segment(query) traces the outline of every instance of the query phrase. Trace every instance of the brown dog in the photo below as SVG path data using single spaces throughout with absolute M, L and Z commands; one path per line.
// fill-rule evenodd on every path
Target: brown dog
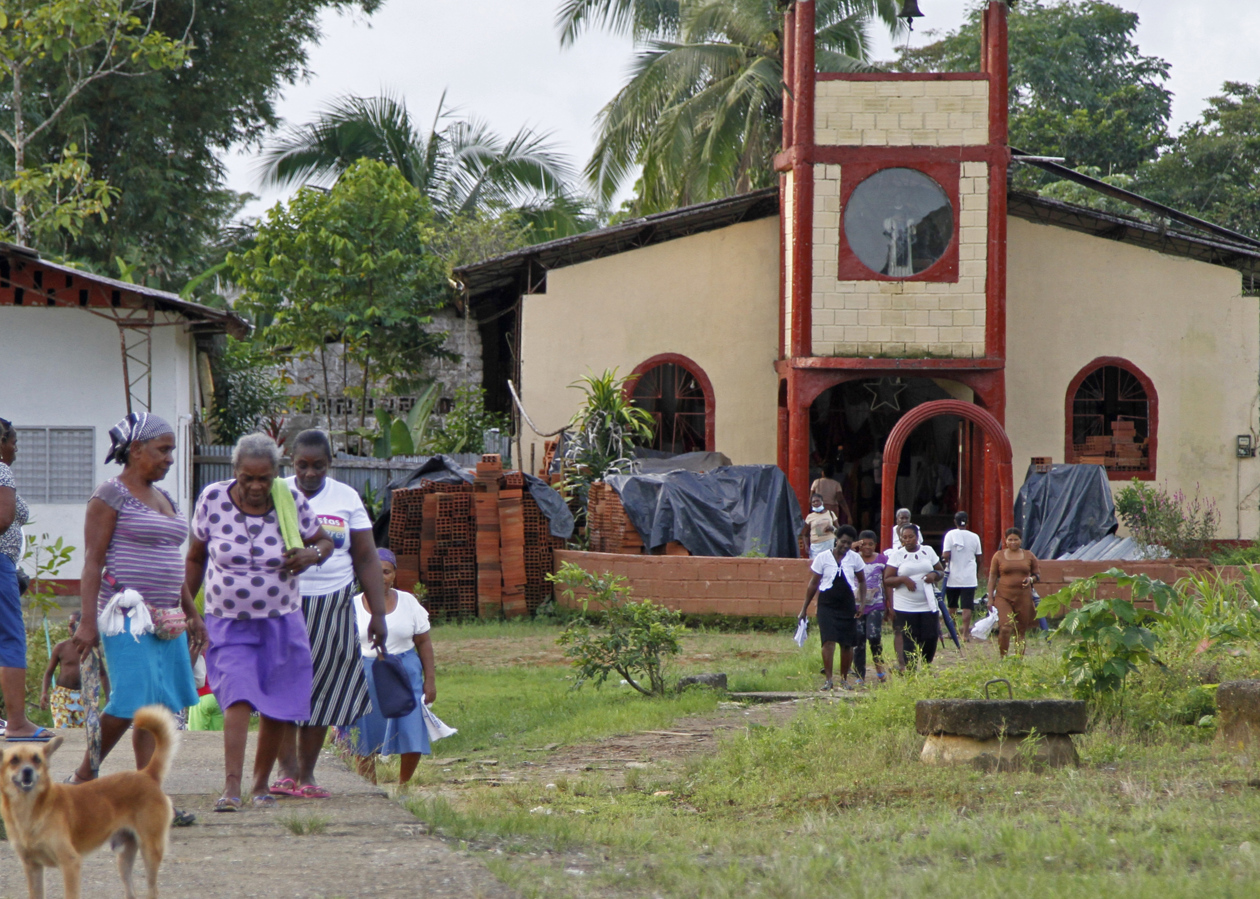
M 66 899 L 79 899 L 82 858 L 109 840 L 118 857 L 118 865 L 127 899 L 135 897 L 132 875 L 137 849 L 143 857 L 147 872 L 150 899 L 157 896 L 157 874 L 164 855 L 173 814 L 172 804 L 160 788 L 177 746 L 178 736 L 173 716 L 161 706 L 147 706 L 136 713 L 133 725 L 154 735 L 157 749 L 148 765 L 142 770 L 113 774 L 83 784 L 69 785 L 53 782 L 47 762 L 63 741 L 61 736 L 44 745 L 15 745 L 5 749 L 0 760 L 0 808 L 10 841 L 24 867 L 31 899 L 44 898 L 44 868 L 49 866 L 61 868 Z

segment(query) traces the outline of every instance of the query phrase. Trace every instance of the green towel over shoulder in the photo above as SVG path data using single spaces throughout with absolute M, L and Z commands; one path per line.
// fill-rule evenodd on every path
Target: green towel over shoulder
M 271 491 L 271 497 L 277 513 L 278 522 L 286 550 L 302 548 L 304 543 L 299 527 L 296 504 L 289 485 L 282 479 L 278 477 L 273 480 Z

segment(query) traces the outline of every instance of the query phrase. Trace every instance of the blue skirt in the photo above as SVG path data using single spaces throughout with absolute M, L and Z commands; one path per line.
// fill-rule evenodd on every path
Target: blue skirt
M 15 565 L 9 556 L 0 553 L 0 667 L 23 669 L 27 668 L 26 651 L 26 635 Z
M 122 634 L 101 637 L 110 684 L 109 702 L 101 712 L 122 719 L 131 719 L 140 708 L 155 704 L 164 706 L 174 714 L 180 714 L 185 708 L 197 705 L 199 700 L 189 656 L 187 633 L 170 640 L 161 640 L 150 634 L 143 634 L 137 642 L 130 634 L 132 621 L 128 617 Z
M 362 663 L 372 702 L 372 709 L 357 720 L 353 726 L 357 730 L 356 755 L 365 756 L 374 754 L 393 755 L 408 753 L 431 754 L 431 747 L 428 732 L 422 715 L 423 692 L 423 668 L 418 653 L 408 652 L 400 655 L 410 677 L 411 685 L 417 700 L 417 708 L 406 717 L 388 720 L 376 710 L 380 708 L 372 675 L 373 658 L 363 658 Z

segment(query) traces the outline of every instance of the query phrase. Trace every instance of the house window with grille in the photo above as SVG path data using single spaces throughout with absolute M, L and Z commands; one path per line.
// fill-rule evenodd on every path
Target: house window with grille
M 17 432 L 18 453 L 12 468 L 19 492 L 28 504 L 82 504 L 89 499 L 95 487 L 95 459 L 94 428 L 18 427 Z
M 706 426 L 707 406 L 705 392 L 697 376 L 680 364 L 670 362 L 656 365 L 642 372 L 634 383 L 631 393 L 634 404 L 648 412 L 654 420 L 654 436 L 650 448 L 674 454 L 706 450 Z
M 1069 418 L 1070 438 L 1068 460 L 1080 464 L 1098 464 L 1119 477 L 1132 477 L 1135 473 L 1153 473 L 1155 437 L 1154 392 L 1147 377 L 1127 364 L 1104 364 L 1085 368 L 1074 380 L 1069 399 Z

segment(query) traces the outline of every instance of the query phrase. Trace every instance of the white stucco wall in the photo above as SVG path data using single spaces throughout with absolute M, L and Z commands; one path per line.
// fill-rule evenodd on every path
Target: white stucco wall
M 1260 318 L 1257 297 L 1243 297 L 1237 271 L 1012 217 L 1009 221 L 1007 428 L 1013 446 L 1016 487 L 1033 455 L 1065 459 L 1065 408 L 1067 387 L 1081 368 L 1100 356 L 1122 357 L 1149 376 L 1158 396 L 1158 442 L 1155 479 L 1173 489 L 1214 497 L 1222 514 L 1220 538 L 1256 538 L 1260 524 L 1260 459 L 1237 460 L 1234 437 L 1260 429 L 1257 407 L 1257 379 L 1260 374 Z M 1113 493 L 1127 482 L 1112 480 Z
M 103 462 L 109 446 L 108 430 L 127 413 L 118 330 L 114 323 L 82 309 L 0 306 L 0 416 L 11 420 L 16 427 L 60 427 L 93 428 L 96 484 L 121 470 Z M 193 342 L 179 318 L 159 314 L 158 320 L 170 324 L 153 329 L 153 411 L 176 426 L 179 439 L 176 465 L 160 485 L 176 497 L 186 515 L 191 511 L 191 462 L 190 429 L 195 384 Z M 28 537 L 46 533 L 78 548 L 70 565 L 60 573 L 62 578 L 78 579 L 82 561 L 86 495 L 80 503 L 32 505 Z

